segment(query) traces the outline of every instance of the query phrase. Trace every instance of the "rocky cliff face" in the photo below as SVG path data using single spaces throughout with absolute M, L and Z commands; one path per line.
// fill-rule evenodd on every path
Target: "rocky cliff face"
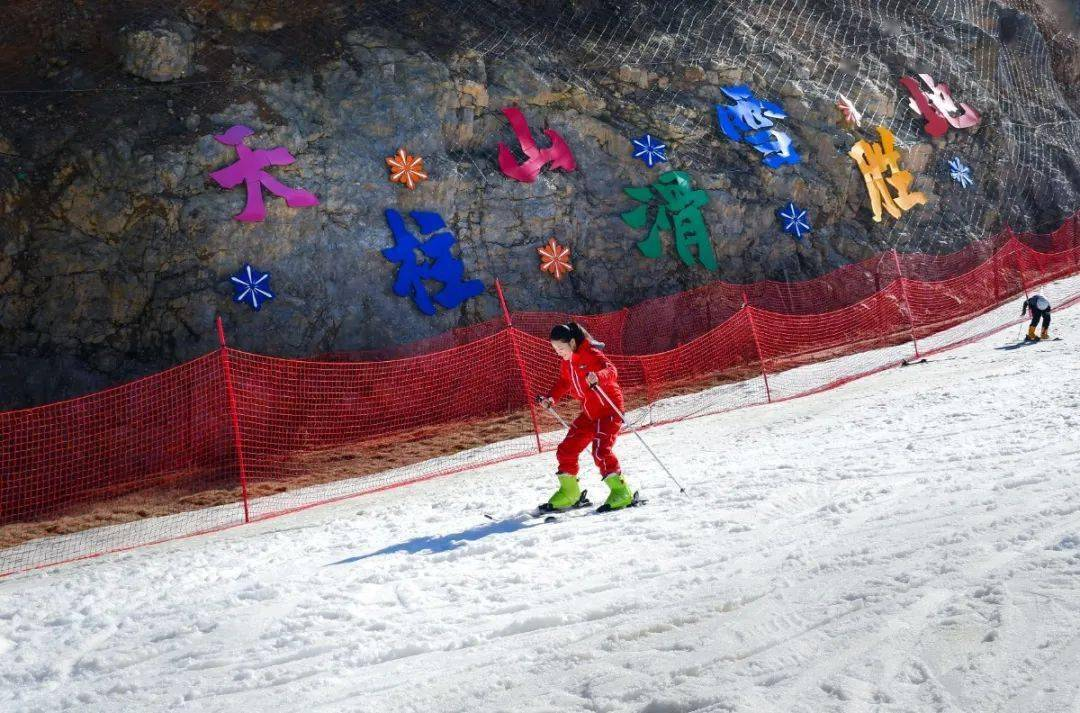
M 1070 11 L 1022 0 L 797 0 L 737 3 L 654 0 L 267 3 L 188 0 L 163 8 L 135 0 L 115 3 L 15 2 L 0 54 L 0 398 L 2 408 L 73 395 L 174 364 L 215 347 L 213 316 L 221 313 L 234 346 L 288 356 L 377 347 L 421 338 L 499 314 L 493 293 L 428 318 L 390 290 L 395 269 L 378 252 L 392 244 L 384 209 L 440 211 L 456 235 L 467 278 L 504 282 L 512 308 L 600 312 L 719 279 L 738 281 L 808 278 L 884 249 L 948 251 L 1010 224 L 1016 229 L 1051 229 L 1080 206 L 1080 54 Z M 704 213 L 720 268 L 715 273 L 682 265 L 668 236 L 662 259 L 646 259 L 634 245 L 645 236 L 618 217 L 634 205 L 622 188 L 647 185 L 668 169 L 685 170 L 710 197 Z M 281 182 L 317 193 L 321 206 L 295 209 L 268 195 L 266 221 L 250 224 L 230 219 L 243 205 L 243 189 L 223 191 L 207 175 L 234 161 L 234 150 L 212 138 L 236 123 L 253 127 L 252 147 L 285 146 L 298 160 L 270 170 Z M 927 202 L 896 220 L 872 221 L 863 178 L 846 152 L 879 123 L 891 128 Z M 714 106 L 733 84 L 746 84 L 789 114 L 780 123 L 804 158 L 801 164 L 769 170 L 750 146 L 729 141 L 718 130 Z M 545 171 L 532 185 L 506 179 L 495 162 L 498 142 L 518 145 L 500 108 L 519 105 L 536 135 L 550 127 L 565 137 L 578 162 L 575 172 Z M 897 79 L 926 71 L 983 114 L 980 127 L 929 139 Z M 234 303 L 228 277 L 246 262 L 270 273 L 277 298 L 258 313 Z M 431 178 L 412 192 L 389 182 L 385 159 L 401 147 L 423 158 Z M 538 272 L 537 249 L 551 237 L 571 247 L 575 271 L 560 283 Z M 807 208 L 815 231 L 801 244 L 779 230 L 775 211 L 789 200 Z M 651 169 L 632 157 L 630 140 L 647 132 L 668 142 L 670 162 Z M 841 127 L 835 103 L 843 92 L 864 115 L 861 130 Z M 950 179 L 946 162 L 956 155 L 973 168 L 975 184 L 966 191 Z

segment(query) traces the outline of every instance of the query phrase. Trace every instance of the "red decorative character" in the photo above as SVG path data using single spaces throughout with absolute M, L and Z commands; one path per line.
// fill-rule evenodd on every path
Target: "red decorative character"
M 918 74 L 919 77 L 930 90 L 925 92 L 914 78 L 905 76 L 899 81 L 911 95 L 909 105 L 926 119 L 925 129 L 928 134 L 936 138 L 944 136 L 950 125 L 957 129 L 971 128 L 979 124 L 980 116 L 973 108 L 962 102 L 958 108 L 945 84 L 936 84 L 932 76 L 927 74 Z M 963 113 L 957 115 L 962 109 Z
M 498 159 L 500 168 L 507 177 L 523 182 L 534 182 L 543 167 L 549 163 L 553 169 L 561 169 L 569 172 L 576 169 L 576 163 L 570 148 L 559 134 L 549 128 L 543 132 L 551 141 L 551 148 L 539 149 L 536 144 L 531 131 L 525 118 L 518 108 L 509 107 L 502 110 L 509 121 L 523 153 L 528 159 L 519 164 L 507 146 L 501 141 L 498 146 Z

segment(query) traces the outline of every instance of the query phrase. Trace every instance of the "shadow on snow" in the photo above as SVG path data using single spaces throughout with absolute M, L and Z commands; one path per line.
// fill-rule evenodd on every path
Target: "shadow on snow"
M 479 540 L 493 534 L 508 533 L 542 524 L 520 517 L 489 523 L 459 532 L 441 536 L 429 536 L 419 537 L 366 554 L 350 557 L 330 564 L 334 565 L 347 564 L 374 557 L 402 552 L 412 554 L 427 552 L 432 553 L 446 552 L 457 548 L 467 542 Z
M 997 350 L 1013 350 L 1021 348 L 1030 345 L 1038 344 L 1040 340 L 1025 340 L 1017 343 L 1004 346 L 1000 346 L 995 348 Z

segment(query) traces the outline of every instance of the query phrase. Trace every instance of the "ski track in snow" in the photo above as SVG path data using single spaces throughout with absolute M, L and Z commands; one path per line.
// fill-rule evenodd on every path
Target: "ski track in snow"
M 646 430 L 642 435 L 686 485 L 690 498 L 679 494 L 633 436 L 622 436 L 617 449 L 629 479 L 651 499 L 643 508 L 602 516 L 573 513 L 550 525 L 524 517 L 523 507 L 545 499 L 554 485 L 552 453 L 322 507 L 236 529 L 0 580 L 0 710 L 7 711 L 401 711 L 627 711 L 635 713 L 897 711 L 1080 713 L 1080 360 L 1070 340 L 997 351 L 1017 330 L 1009 329 L 920 365 L 888 371 L 820 395 Z M 1080 309 L 1054 313 L 1054 330 L 1078 334 Z M 604 490 L 590 463 L 582 479 L 598 503 Z

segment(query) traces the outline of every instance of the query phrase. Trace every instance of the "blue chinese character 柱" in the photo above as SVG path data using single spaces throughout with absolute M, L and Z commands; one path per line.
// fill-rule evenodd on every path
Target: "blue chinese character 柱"
M 736 102 L 732 105 L 716 104 L 716 110 L 721 129 L 727 137 L 737 142 L 746 141 L 764 155 L 763 162 L 772 169 L 783 165 L 800 163 L 801 157 L 794 148 L 789 135 L 774 128 L 774 119 L 788 118 L 783 108 L 777 104 L 756 98 L 748 86 L 722 87 L 725 95 Z
M 463 281 L 464 269 L 462 261 L 454 257 L 450 250 L 456 240 L 438 213 L 412 210 L 409 215 L 418 226 L 420 234 L 428 237 L 421 242 L 407 229 L 402 215 L 394 209 L 386 209 L 386 218 L 395 240 L 395 246 L 381 250 L 385 258 L 399 266 L 393 286 L 394 293 L 402 297 L 411 296 L 418 309 L 425 314 L 434 315 L 436 310 L 432 301 L 445 308 L 455 308 L 462 302 L 484 292 L 483 282 L 477 280 Z M 430 295 L 425 285 L 425 279 L 442 283 L 442 289 Z M 423 254 L 423 259 L 417 262 L 416 250 Z

